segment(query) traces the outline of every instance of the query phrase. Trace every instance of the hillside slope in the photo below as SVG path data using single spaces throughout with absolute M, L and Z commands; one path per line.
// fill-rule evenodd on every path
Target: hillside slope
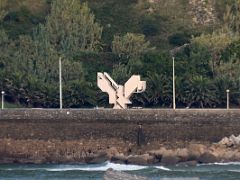
M 230 101 L 231 107 L 240 105 L 240 74 L 239 70 L 240 64 L 240 27 L 239 23 L 240 17 L 240 0 L 121 0 L 84 0 L 88 5 L 82 3 L 78 0 L 0 0 L 0 56 L 0 88 L 6 92 L 6 101 L 30 107 L 45 107 L 54 108 L 59 107 L 58 80 L 59 75 L 58 64 L 59 56 L 63 58 L 64 76 L 63 95 L 64 107 L 72 108 L 101 106 L 108 107 L 108 96 L 100 91 L 96 84 L 96 72 L 109 72 L 115 81 L 121 84 L 127 81 L 132 74 L 139 74 L 148 82 L 146 92 L 132 98 L 134 106 L 155 107 L 173 107 L 172 78 L 172 56 L 175 56 L 176 98 L 176 107 L 198 107 L 205 108 L 226 107 L 226 89 L 230 90 L 231 94 Z
M 116 0 L 104 0 L 100 1 L 96 0 L 86 0 L 90 6 L 91 10 L 95 13 L 97 21 L 103 26 L 103 41 L 107 47 L 112 40 L 114 34 L 123 34 L 127 32 L 142 33 L 150 40 L 153 45 L 160 49 L 168 49 L 186 43 L 192 35 L 198 34 L 210 27 L 211 28 L 217 23 L 217 14 L 219 14 L 215 11 L 220 9 L 214 7 L 218 5 L 214 0 L 170 0 L 166 1 L 164 0 L 124 0 L 120 1 Z M 1 8 L 6 9 L 8 13 L 2 25 L 7 31 L 10 36 L 14 38 L 21 34 L 31 33 L 35 26 L 40 23 L 44 23 L 44 18 L 50 11 L 50 6 L 51 0 L 24 0 L 20 1 L 16 0 L 8 0 L 10 1 L 5 1 L 6 5 L 3 4 Z

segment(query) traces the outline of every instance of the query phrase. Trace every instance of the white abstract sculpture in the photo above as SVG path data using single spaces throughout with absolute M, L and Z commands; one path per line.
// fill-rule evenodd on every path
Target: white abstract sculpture
M 125 109 L 127 108 L 127 104 L 131 104 L 131 102 L 129 99 L 133 93 L 141 93 L 145 91 L 146 87 L 146 81 L 140 81 L 140 75 L 134 75 L 123 85 L 125 86 L 119 85 L 110 77 L 108 73 L 104 72 L 105 73 L 97 73 L 97 84 L 100 89 L 104 92 L 108 93 L 109 97 L 109 104 L 114 104 L 114 109 Z

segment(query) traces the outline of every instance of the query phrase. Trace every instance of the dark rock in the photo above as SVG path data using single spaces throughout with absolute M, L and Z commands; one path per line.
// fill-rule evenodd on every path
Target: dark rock
M 167 165 L 174 165 L 178 163 L 180 159 L 179 157 L 170 155 L 165 155 L 167 156 L 163 155 L 161 161 L 162 164 Z
M 108 160 L 108 157 L 106 152 L 100 151 L 101 152 L 93 153 L 87 157 L 85 159 L 86 163 L 90 163 L 95 164 L 102 163 Z
M 154 157 L 158 159 L 161 160 L 163 152 L 161 148 L 160 150 L 156 150 L 150 151 L 147 153 L 152 156 L 156 156 Z M 164 150 L 166 150 L 165 147 Z
M 148 153 L 150 156 L 154 156 L 156 161 L 160 162 L 162 158 L 163 155 L 167 156 L 168 155 L 172 155 L 175 153 L 171 150 L 168 150 L 164 147 L 163 147 L 158 150 L 149 151 Z
M 127 157 L 122 154 L 118 154 L 116 155 L 111 157 L 111 162 L 123 164 L 126 164 L 127 162 Z
M 206 152 L 200 156 L 198 160 L 199 163 L 213 163 L 218 161 L 217 157 L 214 155 L 208 152 Z
M 132 175 L 122 172 L 117 171 L 110 169 L 108 169 L 104 175 L 103 180 L 150 180 L 147 178 L 134 175 Z

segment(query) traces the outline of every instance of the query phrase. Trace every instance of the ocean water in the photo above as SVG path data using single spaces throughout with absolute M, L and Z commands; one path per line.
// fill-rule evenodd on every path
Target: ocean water
M 102 179 L 105 171 L 109 168 L 129 173 L 143 176 L 148 177 L 154 180 L 219 180 L 236 180 L 240 179 L 240 163 L 219 163 L 199 165 L 194 167 L 188 167 L 172 166 L 168 167 L 160 166 L 149 166 L 127 165 L 116 164 L 108 162 L 94 165 L 56 165 L 52 164 L 38 165 L 25 164 L 27 165 L 17 164 L 0 164 L 0 179 L 9 180 L 18 180 L 47 179 L 55 179 L 66 180 L 71 179 L 94 180 L 98 180 Z

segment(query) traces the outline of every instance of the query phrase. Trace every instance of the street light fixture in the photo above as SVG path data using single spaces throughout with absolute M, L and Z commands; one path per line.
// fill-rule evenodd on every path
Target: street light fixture
M 173 85 L 173 108 L 175 111 L 176 107 L 176 99 L 175 95 L 176 97 L 175 93 L 176 89 L 175 88 L 175 58 L 177 53 L 181 52 L 187 47 L 191 44 L 187 43 L 181 46 L 177 47 L 174 47 L 176 48 L 170 50 L 170 52 L 169 52 L 172 58 L 173 64 L 173 76 L 172 74 L 173 78 L 173 83 L 172 81 Z
M 173 65 L 173 108 L 175 111 L 176 107 L 175 94 L 175 57 L 172 57 Z
M 60 105 L 60 109 L 62 109 L 62 60 L 60 56 L 59 61 L 59 99 L 60 103 L 59 101 Z
M 227 110 L 229 110 L 229 94 L 230 90 L 228 89 L 226 90 L 227 96 Z
M 4 96 L 5 92 L 3 91 L 1 92 L 2 96 L 2 102 L 1 105 L 2 103 L 1 109 L 4 109 Z

